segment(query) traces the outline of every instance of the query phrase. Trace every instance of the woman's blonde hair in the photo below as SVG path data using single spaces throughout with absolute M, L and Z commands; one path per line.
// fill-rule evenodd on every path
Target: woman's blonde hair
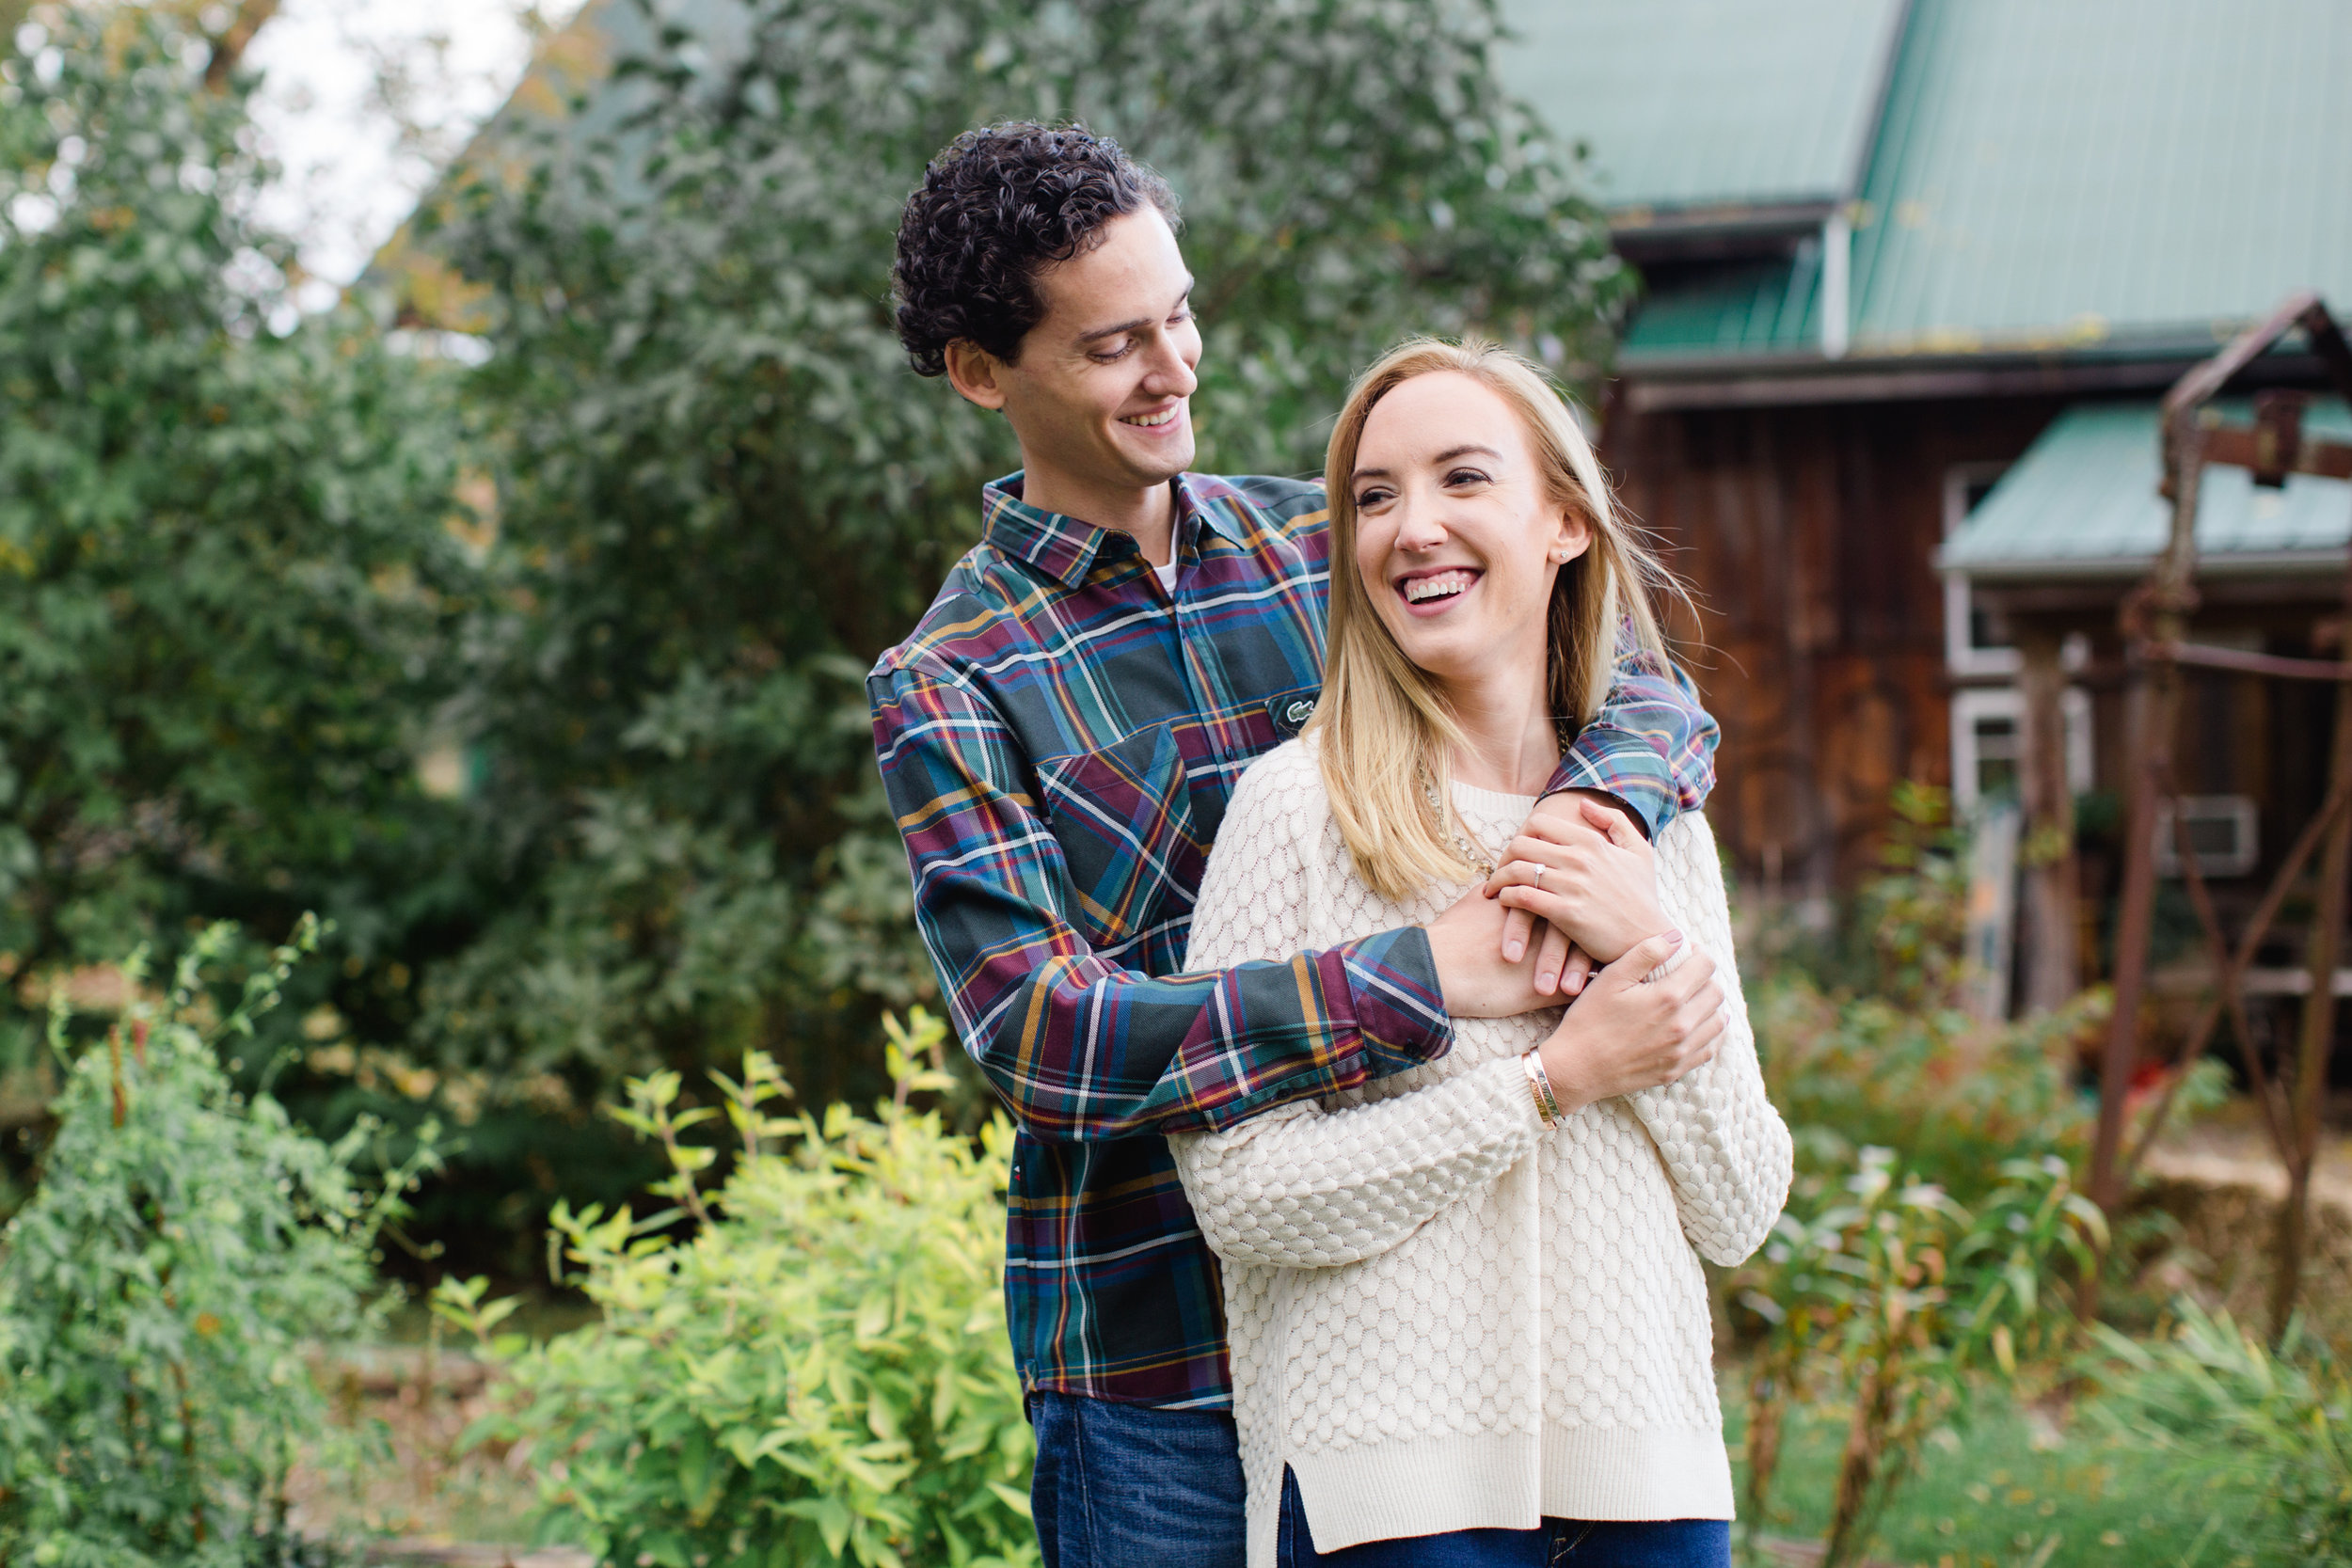
M 1549 617 L 1548 679 L 1553 713 L 1576 728 L 1592 719 L 1607 697 L 1621 651 L 1665 657 L 1652 594 L 1683 590 L 1613 508 L 1605 473 L 1571 410 L 1540 368 L 1515 353 L 1473 338 L 1458 343 L 1424 338 L 1400 343 L 1367 371 L 1352 388 L 1328 444 L 1326 472 L 1331 531 L 1327 659 L 1325 687 L 1311 723 L 1332 812 L 1365 885 L 1391 900 L 1409 897 L 1434 883 L 1461 883 L 1478 875 L 1453 842 L 1451 812 L 1432 808 L 1448 799 L 1452 752 L 1461 736 L 1431 677 L 1406 658 L 1367 594 L 1355 557 L 1358 521 L 1351 481 L 1367 419 L 1383 397 L 1408 380 L 1443 371 L 1464 374 L 1494 392 L 1518 413 L 1549 499 L 1579 516 L 1590 533 L 1590 547 L 1561 570 L 1554 586 Z

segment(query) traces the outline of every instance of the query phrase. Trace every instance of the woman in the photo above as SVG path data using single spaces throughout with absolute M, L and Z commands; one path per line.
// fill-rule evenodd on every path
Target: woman
M 1711 1370 L 1711 1324 L 1699 1256 L 1730 1264 L 1761 1243 L 1787 1195 L 1791 1144 L 1764 1093 L 1735 973 L 1722 879 L 1705 817 L 1680 816 L 1651 848 L 1614 814 L 1593 806 L 1565 845 L 1515 837 L 1576 727 L 1600 705 L 1623 632 L 1659 647 L 1647 591 L 1664 577 L 1615 516 L 1590 445 L 1538 370 L 1498 348 L 1420 341 L 1393 350 L 1356 386 L 1332 436 L 1327 471 L 1333 537 L 1327 684 L 1309 730 L 1251 767 L 1232 798 L 1203 881 L 1187 961 L 1198 968 L 1275 958 L 1432 918 L 1476 883 L 1553 923 L 1605 965 L 1567 1011 L 1457 1022 L 1450 1054 L 1414 1071 L 1268 1113 L 1229 1131 L 1172 1139 L 1187 1193 L 1224 1270 L 1235 1404 L 1248 1482 L 1250 1568 L 1278 1564 L 1727 1564 L 1732 1492 Z

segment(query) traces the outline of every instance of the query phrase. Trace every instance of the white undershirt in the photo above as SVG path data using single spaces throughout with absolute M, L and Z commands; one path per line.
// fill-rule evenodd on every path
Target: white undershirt
M 1168 564 L 1154 566 L 1154 571 L 1163 586 L 1172 597 L 1174 592 L 1178 566 L 1177 562 L 1172 559 Z

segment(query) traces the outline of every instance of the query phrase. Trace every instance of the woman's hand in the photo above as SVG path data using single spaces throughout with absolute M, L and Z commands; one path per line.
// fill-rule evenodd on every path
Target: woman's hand
M 1539 1050 L 1539 1060 L 1563 1112 L 1675 1081 L 1712 1059 L 1724 1030 L 1722 987 L 1714 979 L 1716 965 L 1704 952 L 1695 950 L 1671 974 L 1646 978 L 1682 944 L 1680 932 L 1667 931 L 1640 942 L 1594 975 L 1585 991 Z
M 1657 901 L 1652 846 L 1616 812 L 1592 801 L 1579 800 L 1572 814 L 1540 812 L 1504 850 L 1485 890 L 1509 909 L 1528 911 L 1600 964 L 1612 963 L 1647 934 L 1658 931 L 1668 924 Z

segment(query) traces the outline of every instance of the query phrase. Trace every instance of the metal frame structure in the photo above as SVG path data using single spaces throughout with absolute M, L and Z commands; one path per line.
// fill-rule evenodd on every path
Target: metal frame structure
M 2289 1177 L 2272 1304 L 2274 1326 L 2282 1327 L 2293 1303 L 2306 1246 L 2309 1186 L 2335 1020 L 2336 974 L 2344 949 L 2352 857 L 2352 662 L 2281 657 L 2190 642 L 2187 623 L 2197 605 L 2195 525 L 2203 471 L 2216 464 L 2248 468 L 2258 484 L 2282 486 L 2293 472 L 2352 480 L 2352 444 L 2308 438 L 2301 430 L 2302 394 L 2263 393 L 2251 426 L 2227 425 L 2207 406 L 2235 375 L 2298 327 L 2337 389 L 2352 402 L 2352 345 L 2316 293 L 2299 293 L 2175 382 L 2163 401 L 2163 493 L 2173 506 L 2169 541 L 2146 581 L 2125 599 L 2119 618 L 2127 652 L 2128 805 L 2124 872 L 2114 974 L 2115 1006 L 2101 1062 L 2099 1112 L 2090 1179 L 2091 1196 L 2112 1215 L 2169 1115 L 2186 1069 L 2207 1049 L 2224 1018 L 2234 1028 L 2265 1123 Z M 2172 757 L 2185 666 L 2336 684 L 2337 699 L 2328 792 L 2234 943 L 2226 938 L 2189 844 Z M 2126 1096 L 2138 1063 L 2141 1009 L 2146 997 L 2157 874 L 2155 832 L 2169 803 L 2185 887 L 2218 968 L 2217 992 L 2200 1013 L 2176 1071 L 2136 1143 L 2126 1151 Z M 2275 1083 L 2262 1062 L 2245 1008 L 2244 976 L 2278 912 L 2315 851 L 2319 857 L 2316 916 L 2307 953 L 2309 974 L 2291 1082 Z M 2352 621 L 2352 556 L 2347 556 L 2344 621 L 2320 629 L 2342 644 Z M 2086 1307 L 2096 1279 L 2086 1281 Z

